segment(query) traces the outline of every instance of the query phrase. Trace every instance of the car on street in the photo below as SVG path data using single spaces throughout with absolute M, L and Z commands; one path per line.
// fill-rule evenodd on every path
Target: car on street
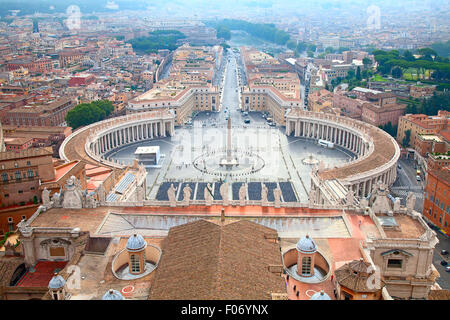
M 450 266 L 447 266 L 445 270 L 447 271 L 445 272 L 450 272 Z
M 244 123 L 248 124 L 249 122 L 250 124 L 250 119 L 248 118 L 247 117 L 244 121 Z
M 443 266 L 447 266 L 448 264 L 449 263 L 445 260 L 443 260 L 439 263 Z
M 449 253 L 446 249 L 442 249 L 444 250 L 441 250 L 441 255 L 448 255 Z
M 397 165 L 398 169 L 402 169 L 401 165 L 399 163 L 398 166 Z
M 419 181 L 421 181 L 421 177 L 420 176 L 416 176 L 416 180 Z

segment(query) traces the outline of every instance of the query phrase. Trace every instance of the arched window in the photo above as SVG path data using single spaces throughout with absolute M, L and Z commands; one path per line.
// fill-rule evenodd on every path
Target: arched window
M 16 179 L 20 180 L 21 179 L 21 175 L 20 171 L 16 171 L 15 175 Z
M 28 178 L 32 178 L 33 176 L 33 171 L 32 170 L 28 170 L 27 172 Z
M 308 276 L 311 275 L 311 257 L 303 257 L 302 260 L 302 275 Z
M 130 256 L 130 260 L 131 272 L 134 273 L 139 273 L 140 271 L 140 263 L 138 255 L 131 254 L 133 255 Z
M 6 173 L 2 173 L 2 180 L 3 182 L 7 182 L 8 180 L 8 175 Z

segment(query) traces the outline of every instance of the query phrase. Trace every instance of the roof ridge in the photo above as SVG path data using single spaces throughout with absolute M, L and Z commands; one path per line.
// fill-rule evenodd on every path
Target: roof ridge
M 215 265 L 216 269 L 214 275 L 215 276 L 214 281 L 214 286 L 212 292 L 215 297 L 219 296 L 220 285 L 220 281 L 219 277 L 221 269 L 222 269 L 223 257 L 222 252 L 223 254 L 222 248 L 223 238 L 224 224 L 216 224 L 219 228 L 219 244 L 217 248 L 218 252 L 217 257 L 217 262 Z

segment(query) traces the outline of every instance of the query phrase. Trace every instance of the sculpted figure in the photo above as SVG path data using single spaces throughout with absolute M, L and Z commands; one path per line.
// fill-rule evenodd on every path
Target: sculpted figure
M 220 192 L 223 202 L 224 205 L 228 205 L 229 201 L 228 196 L 228 183 L 223 183 L 220 187 Z
M 171 202 L 175 202 L 176 200 L 176 194 L 177 188 L 174 187 L 172 183 L 167 192 L 169 201 Z
M 43 205 L 47 207 L 51 206 L 50 199 L 50 191 L 45 188 L 44 189 L 42 192 L 42 199 Z
M 406 200 L 406 204 L 407 212 L 409 213 L 413 211 L 415 206 L 416 201 L 416 197 L 414 193 L 413 192 L 409 192 L 407 197 Z
M 245 205 L 245 202 L 247 194 L 247 184 L 243 183 L 245 184 L 242 184 L 239 190 L 239 195 L 240 205 L 243 206 Z
M 190 198 L 192 193 L 192 190 L 189 185 L 186 185 L 183 189 L 183 202 L 187 205 L 189 205 Z
M 213 198 L 213 197 L 210 192 L 211 191 L 212 193 L 212 188 L 210 183 L 208 183 L 206 187 L 204 189 L 204 198 L 207 204 L 207 205 L 211 205 Z
M 275 207 L 280 207 L 281 203 L 281 193 L 282 193 L 281 189 L 277 186 L 278 187 L 274 189 L 274 199 Z
M 261 195 L 261 200 L 263 204 L 266 204 L 268 201 L 268 189 L 264 183 L 262 184 Z

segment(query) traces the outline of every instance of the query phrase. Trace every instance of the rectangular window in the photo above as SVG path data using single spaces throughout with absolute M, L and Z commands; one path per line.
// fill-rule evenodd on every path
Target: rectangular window
M 402 260 L 398 259 L 389 259 L 388 262 L 388 266 L 386 267 L 391 268 L 401 269 L 402 267 Z

